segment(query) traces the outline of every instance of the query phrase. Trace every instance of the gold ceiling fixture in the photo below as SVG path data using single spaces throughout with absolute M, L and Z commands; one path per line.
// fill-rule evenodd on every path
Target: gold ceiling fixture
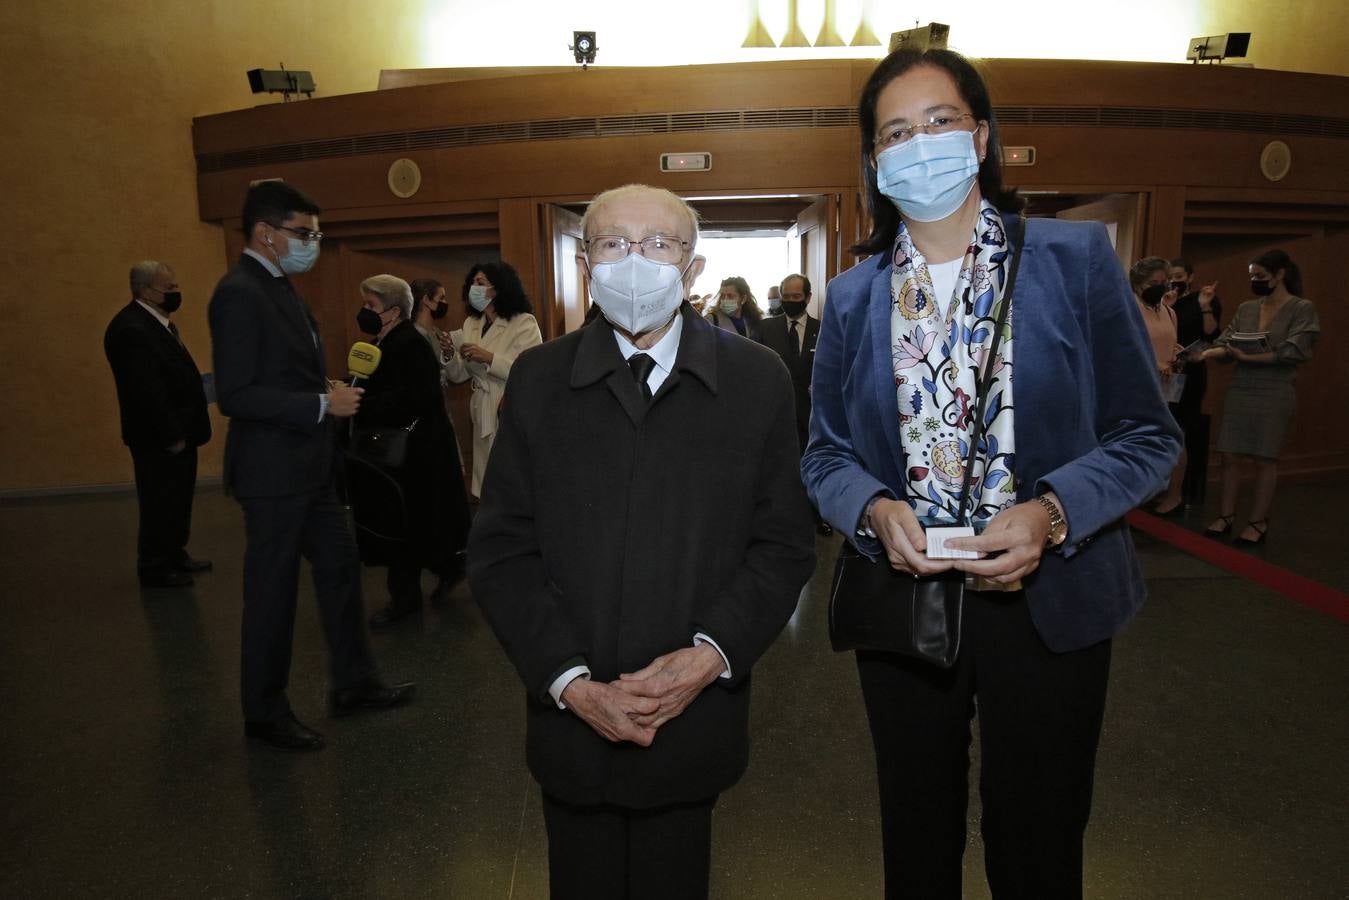
M 871 11 L 871 3 L 860 0 L 853 1 L 864 6 L 857 18 L 857 27 L 850 41 L 845 41 L 839 32 L 840 18 L 838 6 L 841 0 L 824 0 L 824 15 L 817 35 L 812 42 L 801 25 L 797 0 L 748 0 L 750 8 L 750 25 L 742 46 L 746 48 L 804 47 L 881 46 L 881 42 L 868 22 Z M 787 26 L 780 43 L 776 42 L 764 22 L 762 13 L 764 4 L 772 4 L 769 9 L 780 10 L 782 2 L 786 2 Z

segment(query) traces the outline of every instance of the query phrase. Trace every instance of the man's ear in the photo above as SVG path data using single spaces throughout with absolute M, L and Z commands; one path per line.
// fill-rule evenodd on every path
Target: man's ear
M 702 273 L 705 266 L 706 261 L 704 257 L 700 255 L 696 255 L 685 272 L 682 280 L 684 284 L 686 298 L 693 284 Z

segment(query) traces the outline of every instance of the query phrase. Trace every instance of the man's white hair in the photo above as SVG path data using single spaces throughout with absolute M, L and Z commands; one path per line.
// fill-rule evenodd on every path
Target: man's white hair
M 160 272 L 168 270 L 168 266 L 160 262 L 151 260 L 146 260 L 135 263 L 131 268 L 129 275 L 129 283 L 132 299 L 140 298 L 140 291 L 153 286 L 156 278 Z
M 665 195 L 682 208 L 688 217 L 691 231 L 689 255 L 691 256 L 698 240 L 699 230 L 699 217 L 697 211 L 682 198 L 667 189 L 643 184 L 632 183 L 604 191 L 594 197 L 589 203 L 581 221 L 582 233 L 586 238 L 590 237 L 590 226 L 597 210 L 610 201 L 634 194 L 645 192 L 657 192 Z
M 360 286 L 361 291 L 372 294 L 380 299 L 386 309 L 394 307 L 400 308 L 404 319 L 412 318 L 413 300 L 410 285 L 404 280 L 391 274 L 379 274 L 365 279 Z

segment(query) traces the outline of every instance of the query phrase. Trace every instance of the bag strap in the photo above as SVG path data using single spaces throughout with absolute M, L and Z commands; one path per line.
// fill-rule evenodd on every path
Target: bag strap
M 976 386 L 978 397 L 976 404 L 974 428 L 971 434 L 969 457 L 966 462 L 964 478 L 957 513 L 957 521 L 962 526 L 968 525 L 965 508 L 970 492 L 973 468 L 984 427 L 984 418 L 992 369 L 1000 345 L 1010 309 L 1022 252 L 1026 227 L 1026 218 L 1023 213 L 1017 220 L 1016 234 L 1012 236 L 1013 254 L 1001 308 L 988 355 L 985 361 L 983 374 Z

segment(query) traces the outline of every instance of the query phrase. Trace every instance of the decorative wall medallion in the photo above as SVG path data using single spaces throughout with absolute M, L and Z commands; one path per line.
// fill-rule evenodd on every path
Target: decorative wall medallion
M 1275 140 L 1270 142 L 1263 148 L 1260 158 L 1260 168 L 1263 175 L 1271 182 L 1278 182 L 1287 175 L 1291 167 L 1291 150 L 1285 142 Z
M 416 194 L 420 188 L 422 179 L 420 168 L 413 160 L 406 158 L 400 158 L 392 163 L 387 173 L 387 181 L 389 188 L 394 195 L 400 198 L 409 198 Z

